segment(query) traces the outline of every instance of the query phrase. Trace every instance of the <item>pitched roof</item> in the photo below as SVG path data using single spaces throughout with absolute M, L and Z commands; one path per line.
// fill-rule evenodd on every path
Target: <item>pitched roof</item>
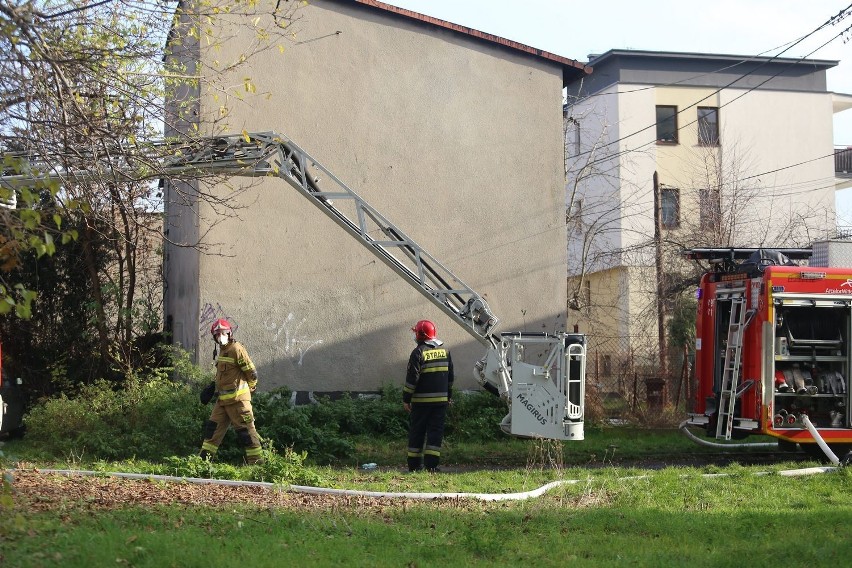
M 376 0 L 335 0 L 339 1 L 352 2 L 359 5 L 379 10 L 405 18 L 445 29 L 496 45 L 550 61 L 559 64 L 563 70 L 563 83 L 568 83 L 592 72 L 592 67 L 577 61 L 498 36 L 436 18 L 392 5 Z

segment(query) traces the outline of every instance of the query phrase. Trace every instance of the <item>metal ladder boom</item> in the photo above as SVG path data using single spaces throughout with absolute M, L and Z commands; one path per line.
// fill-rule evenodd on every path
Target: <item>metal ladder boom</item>
M 747 324 L 745 305 L 746 298 L 742 296 L 731 298 L 731 309 L 720 391 L 717 419 L 716 439 L 730 440 L 732 435 L 737 389 L 739 381 L 744 331 Z
M 499 322 L 483 298 L 316 160 L 287 137 L 274 132 L 244 133 L 237 135 L 207 137 L 180 143 L 165 142 L 152 146 L 159 154 L 139 161 L 138 165 L 93 162 L 103 167 L 68 171 L 58 170 L 50 164 L 25 161 L 30 172 L 0 177 L 2 187 L 14 189 L 31 186 L 38 182 L 78 183 L 103 179 L 105 171 L 122 183 L 167 177 L 221 175 L 251 177 L 278 177 L 287 182 L 460 325 L 482 344 L 490 348 L 498 348 L 501 340 L 492 334 Z M 323 176 L 329 188 L 321 188 L 314 171 Z M 349 208 L 345 212 L 336 202 L 347 204 Z

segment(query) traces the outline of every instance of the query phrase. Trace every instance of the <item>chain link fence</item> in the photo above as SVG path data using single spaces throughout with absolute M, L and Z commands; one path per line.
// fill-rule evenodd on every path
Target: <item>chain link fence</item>
M 649 349 L 641 350 L 631 345 L 628 338 L 598 339 L 589 345 L 587 351 L 586 382 L 586 419 L 591 422 L 618 424 L 630 423 L 651 426 L 665 424 L 684 418 L 692 409 L 691 401 L 694 393 L 691 352 L 682 348 L 670 354 L 668 372 L 661 371 L 658 357 L 654 351 Z

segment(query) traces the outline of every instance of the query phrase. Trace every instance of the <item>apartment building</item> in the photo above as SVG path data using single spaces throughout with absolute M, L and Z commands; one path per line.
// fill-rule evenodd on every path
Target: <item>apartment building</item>
M 569 218 L 569 303 L 578 309 L 593 346 L 592 369 L 611 376 L 623 368 L 657 370 L 660 326 L 668 326 L 676 308 L 674 300 L 691 287 L 678 252 L 689 246 L 803 246 L 836 233 L 834 191 L 847 181 L 835 176 L 832 115 L 852 107 L 852 97 L 827 91 L 826 73 L 837 61 L 692 53 L 611 50 L 588 60 L 594 72 L 567 85 L 565 128 Z

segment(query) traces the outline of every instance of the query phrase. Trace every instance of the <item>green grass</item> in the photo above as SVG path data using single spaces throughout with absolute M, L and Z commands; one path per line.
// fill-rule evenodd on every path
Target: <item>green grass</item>
M 444 464 L 478 467 L 523 467 L 531 463 L 538 465 L 629 465 L 633 461 L 689 455 L 699 456 L 719 452 L 714 449 L 699 445 L 688 439 L 675 428 L 653 430 L 622 427 L 586 427 L 585 440 L 560 442 L 523 439 L 506 436 L 497 440 L 473 441 L 457 441 L 452 438 L 445 439 L 442 451 Z M 382 468 L 405 468 L 406 441 L 403 437 L 385 438 L 362 436 L 352 438 L 355 449 L 353 458 L 337 465 L 343 468 L 356 467 L 365 463 L 376 463 Z M 71 450 L 62 455 L 49 454 L 26 438 L 4 442 L 2 450 L 9 459 L 40 464 L 44 467 L 86 467 L 97 461 L 97 456 Z M 731 449 L 733 456 L 767 451 L 763 449 Z M 772 441 L 766 436 L 751 436 L 745 443 Z
M 443 502 L 401 505 L 391 500 L 384 506 L 361 509 L 355 506 L 304 512 L 270 508 L 230 507 L 226 509 L 169 507 L 137 508 L 95 513 L 85 509 L 25 514 L 19 526 L 5 528 L 2 557 L 8 566 L 232 566 L 238 562 L 259 566 L 305 565 L 316 566 L 515 566 L 519 565 L 556 566 L 579 562 L 597 566 L 780 566 L 844 566 L 852 550 L 846 529 L 852 521 L 852 475 L 845 470 L 827 474 L 790 478 L 773 475 L 755 475 L 754 468 L 729 468 L 730 477 L 705 478 L 696 470 L 674 468 L 627 479 L 619 469 L 592 470 L 581 484 L 565 486 L 539 499 L 514 503 Z M 417 476 L 428 483 L 453 475 Z
M 675 428 L 655 430 L 617 427 L 607 428 L 587 427 L 584 441 L 549 442 L 515 438 L 507 436 L 499 440 L 476 442 L 445 440 L 442 450 L 442 460 L 448 463 L 501 467 L 510 466 L 523 466 L 532 461 L 539 463 L 550 460 L 565 465 L 607 465 L 628 463 L 632 461 L 684 455 L 705 455 L 719 452 L 719 450 L 699 445 L 687 438 Z M 404 439 L 384 440 L 363 437 L 355 440 L 355 458 L 350 465 L 373 462 L 382 465 L 403 465 L 406 445 Z M 747 455 L 753 452 L 766 452 L 767 448 L 753 449 L 743 448 L 734 450 L 734 455 Z M 768 436 L 750 436 L 744 443 L 760 443 L 772 441 Z
M 532 500 L 489 503 L 466 499 L 434 502 L 386 500 L 365 507 L 356 499 L 321 509 L 315 496 L 304 495 L 305 510 L 252 506 L 135 506 L 113 510 L 90 510 L 86 503 L 70 503 L 46 512 L 22 510 L 7 500 L 0 502 L 0 566 L 201 566 L 208 568 L 245 563 L 254 566 L 304 565 L 309 566 L 558 566 L 574 563 L 595 566 L 841 566 L 852 553 L 852 542 L 845 527 L 852 525 L 852 471 L 840 469 L 824 474 L 796 477 L 778 476 L 779 471 L 818 464 L 799 461 L 752 467 L 737 466 L 671 467 L 659 470 L 640 469 L 641 461 L 675 455 L 712 453 L 673 430 L 650 431 L 621 428 L 590 429 L 584 442 L 559 443 L 507 438 L 496 442 L 447 442 L 445 460 L 457 473 L 403 474 L 405 440 L 357 439 L 355 461 L 341 466 L 308 466 L 301 472 L 298 460 L 287 462 L 301 478 L 321 480 L 326 487 L 392 492 L 510 493 L 532 490 L 552 480 L 578 480 Z M 6 466 L 70 468 L 172 474 L 196 465 L 192 460 L 157 463 L 138 460 L 103 462 L 84 456 L 49 456 L 23 439 L 2 445 Z M 220 471 L 237 480 L 271 475 L 270 471 L 222 463 Z M 379 462 L 379 470 L 362 471 L 359 463 Z

